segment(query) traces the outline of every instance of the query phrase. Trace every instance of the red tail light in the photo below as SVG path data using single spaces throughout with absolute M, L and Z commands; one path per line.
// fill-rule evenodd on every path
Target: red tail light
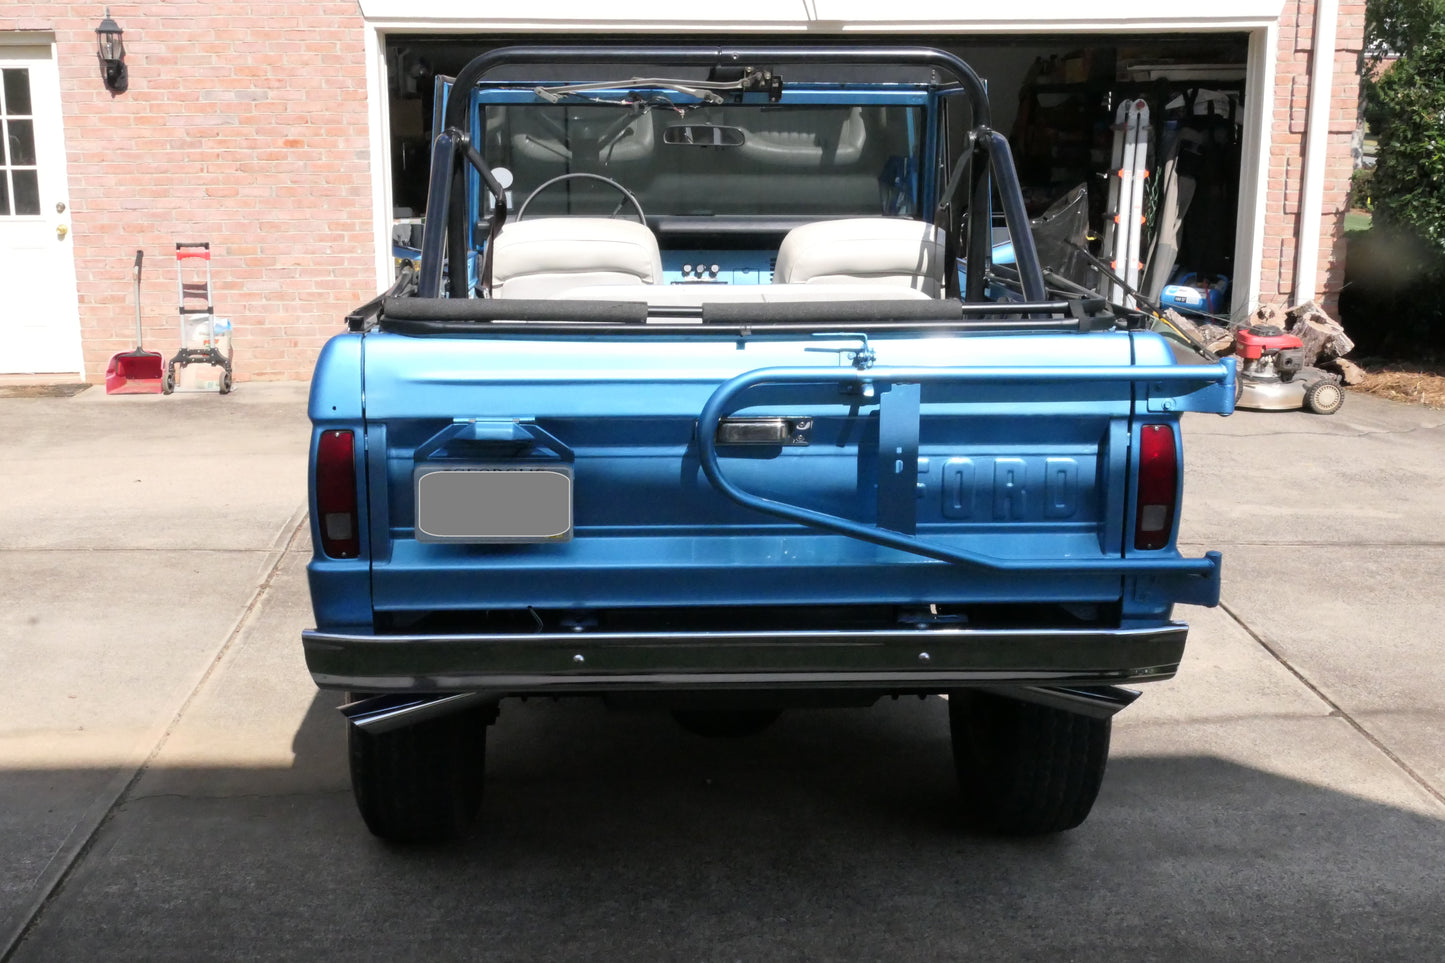
M 1141 430 L 1137 500 L 1135 549 L 1153 550 L 1167 547 L 1173 527 L 1178 495 L 1178 457 L 1174 429 L 1169 425 L 1144 425 Z
M 359 554 L 359 521 L 353 432 L 346 430 L 327 430 L 320 435 L 316 464 L 316 505 L 323 552 L 333 558 L 356 558 Z

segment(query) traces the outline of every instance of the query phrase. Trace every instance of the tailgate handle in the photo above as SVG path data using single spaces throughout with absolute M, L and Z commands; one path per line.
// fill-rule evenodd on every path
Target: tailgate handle
M 717 445 L 745 445 L 803 447 L 809 445 L 812 426 L 812 418 L 801 418 L 729 417 L 720 420 L 715 434 Z

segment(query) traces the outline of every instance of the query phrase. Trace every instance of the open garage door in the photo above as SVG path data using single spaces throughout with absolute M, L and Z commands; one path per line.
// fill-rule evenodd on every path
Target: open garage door
M 1140 261 L 1133 272 L 1145 294 L 1183 312 L 1229 314 L 1240 259 L 1236 241 L 1241 214 L 1242 146 L 1245 139 L 1245 84 L 1251 38 L 1245 32 L 1108 36 L 1094 34 L 995 36 L 986 39 L 888 35 L 846 37 L 846 42 L 941 46 L 965 58 L 987 82 L 995 127 L 1010 136 L 1032 216 L 1083 186 L 1088 192 L 1088 234 L 1093 253 L 1100 253 L 1108 224 L 1117 213 L 1109 204 L 1111 179 L 1120 177 L 1114 149 L 1119 105 L 1129 100 L 1146 103 L 1151 122 L 1144 136 Z M 417 239 L 424 207 L 435 76 L 453 74 L 480 50 L 517 43 L 555 42 L 555 35 L 502 35 L 448 36 L 397 34 L 386 38 L 391 193 L 394 253 L 404 259 Z M 758 44 L 787 37 L 689 36 L 690 42 Z M 642 39 L 608 34 L 608 43 L 628 43 Z M 845 42 L 834 35 L 818 42 Z

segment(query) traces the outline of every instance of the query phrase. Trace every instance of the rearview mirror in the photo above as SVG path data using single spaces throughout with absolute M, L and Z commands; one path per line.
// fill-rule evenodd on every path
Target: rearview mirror
M 733 147 L 742 146 L 745 141 L 744 131 L 740 128 L 720 125 L 700 124 L 683 124 L 666 127 L 663 132 L 663 143 L 670 145 L 709 147 Z

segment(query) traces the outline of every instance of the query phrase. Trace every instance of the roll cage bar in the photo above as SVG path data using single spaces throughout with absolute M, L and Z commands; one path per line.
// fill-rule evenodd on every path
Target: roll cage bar
M 984 83 L 966 62 L 951 53 L 932 48 L 886 47 L 828 47 L 780 45 L 727 47 L 711 46 L 524 46 L 500 48 L 476 56 L 457 75 L 444 113 L 443 130 L 435 139 L 429 178 L 428 206 L 417 292 L 421 298 L 438 298 L 442 294 L 443 246 L 452 265 L 465 265 L 470 254 L 464 160 L 478 172 L 493 202 L 482 277 L 490 277 L 491 241 L 506 219 L 505 193 L 472 143 L 468 93 L 493 69 L 510 65 L 574 63 L 714 67 L 771 66 L 802 63 L 844 65 L 931 67 L 951 77 L 969 99 L 974 127 L 966 134 L 966 144 L 939 195 L 932 221 L 945 231 L 945 264 L 955 264 L 962 207 L 955 202 L 966 185 L 972 211 L 990 210 L 992 176 L 997 179 L 1006 224 L 1013 239 L 1020 286 L 1026 302 L 1043 303 L 1048 296 L 1007 138 L 990 127 L 991 117 Z M 971 302 L 983 300 L 991 248 L 991 218 L 972 217 L 966 242 L 967 278 L 960 292 L 955 269 L 945 271 L 946 295 Z M 467 270 L 451 270 L 447 291 L 452 298 L 469 298 Z

